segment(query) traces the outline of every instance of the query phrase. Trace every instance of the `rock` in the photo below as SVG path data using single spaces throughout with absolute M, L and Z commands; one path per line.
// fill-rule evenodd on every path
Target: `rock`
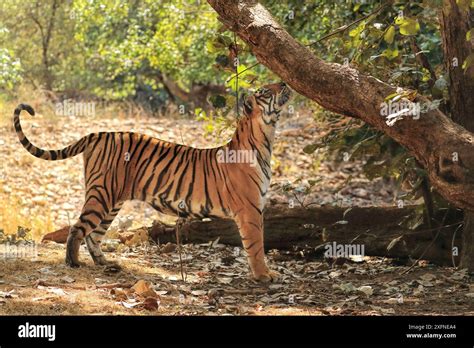
M 61 208 L 64 210 L 75 210 L 75 206 L 67 202 L 63 204 L 62 204 Z
M 60 278 L 61 281 L 65 283 L 71 283 L 75 282 L 75 279 L 71 277 L 67 276 L 63 276 L 65 277 Z
M 157 298 L 155 297 L 148 297 L 143 301 L 142 306 L 145 309 L 151 311 L 157 310 L 159 307 L 159 302 Z
M 42 242 L 51 241 L 58 243 L 66 243 L 69 232 L 70 226 L 66 226 L 62 228 L 53 232 L 47 234 L 43 236 L 42 241 Z
M 36 205 L 45 206 L 48 202 L 46 198 L 42 196 L 36 196 L 31 199 L 31 202 Z

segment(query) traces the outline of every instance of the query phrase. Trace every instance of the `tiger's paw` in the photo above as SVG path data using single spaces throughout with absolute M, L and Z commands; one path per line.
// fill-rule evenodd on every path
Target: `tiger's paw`
M 78 268 L 85 265 L 84 263 L 77 261 L 73 261 L 72 258 L 66 258 L 66 265 L 72 268 Z
M 71 250 L 67 250 L 66 255 L 65 261 L 66 265 L 72 268 L 78 268 L 82 265 L 79 261 L 76 253 L 72 252 Z
M 259 282 L 266 283 L 273 282 L 277 282 L 280 277 L 280 275 L 278 272 L 269 270 L 266 272 L 258 275 L 254 275 L 254 279 Z
M 117 263 L 109 261 L 108 260 L 104 268 L 104 273 L 108 274 L 117 273 L 121 271 L 122 269 L 122 267 Z
M 113 263 L 113 262 L 108 261 L 103 255 L 94 256 L 96 255 L 91 254 L 93 261 L 96 266 L 107 266 Z

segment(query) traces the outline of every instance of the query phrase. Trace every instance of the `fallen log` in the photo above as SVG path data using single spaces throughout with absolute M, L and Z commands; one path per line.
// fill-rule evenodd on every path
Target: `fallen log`
M 338 244 L 363 245 L 365 255 L 382 256 L 410 259 L 418 259 L 421 255 L 425 259 L 440 264 L 452 264 L 451 244 L 454 230 L 452 225 L 440 229 L 438 237 L 440 242 L 438 246 L 431 243 L 433 239 L 432 232 L 423 225 L 414 230 L 402 226 L 402 222 L 414 214 L 416 207 L 412 206 L 402 208 L 394 207 L 343 208 L 326 206 L 322 207 L 295 207 L 290 209 L 287 204 L 274 204 L 266 207 L 264 214 L 265 236 L 265 249 L 289 249 L 296 246 L 307 247 L 320 247 L 325 244 L 334 242 Z M 220 237 L 219 243 L 237 246 L 242 246 L 237 227 L 231 219 L 214 219 L 210 221 L 193 220 L 183 221 L 177 225 L 183 243 L 206 243 Z M 149 230 L 150 237 L 157 243 L 176 242 L 175 227 L 157 221 Z M 455 247 L 460 245 L 459 233 L 454 242 Z
M 458 225 L 451 223 L 462 219 L 455 212 L 444 221 L 446 226 L 439 229 L 429 229 L 424 224 L 413 230 L 403 226 L 403 221 L 413 216 L 416 212 L 417 206 L 395 207 L 360 207 L 346 208 L 329 206 L 317 207 L 299 207 L 289 208 L 288 204 L 276 203 L 267 205 L 264 212 L 265 244 L 266 249 L 291 249 L 295 247 L 308 247 L 321 250 L 321 256 L 324 252 L 323 245 L 335 242 L 341 245 L 356 245 L 363 246 L 365 255 L 384 256 L 405 259 L 415 259 L 422 258 L 444 266 L 453 264 L 452 245 L 458 248 L 454 261 L 457 265 L 462 236 L 459 232 L 453 242 L 453 234 Z M 176 242 L 176 228 L 179 231 L 182 243 L 206 243 L 219 239 L 220 243 L 235 246 L 242 246 L 237 227 L 232 219 L 214 219 L 210 221 L 192 220 L 180 220 L 177 225 L 170 225 L 157 221 L 147 229 L 151 239 L 158 243 Z M 67 226 L 59 230 L 45 235 L 43 241 L 54 241 L 60 243 L 65 243 L 69 229 Z M 122 243 L 134 233 L 143 233 L 143 228 L 135 231 L 126 231 L 120 234 Z M 438 243 L 433 243 L 433 233 L 438 235 Z
M 55 242 L 58 243 L 66 243 L 69 232 L 70 226 L 65 226 L 60 229 L 53 232 L 48 233 L 43 236 L 42 241 L 43 243 L 49 241 Z

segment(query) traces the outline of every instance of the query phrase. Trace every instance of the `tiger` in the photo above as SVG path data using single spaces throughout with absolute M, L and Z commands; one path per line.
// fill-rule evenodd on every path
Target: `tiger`
M 32 156 L 51 161 L 68 159 L 82 153 L 84 166 L 85 200 L 79 219 L 70 227 L 66 243 L 66 264 L 74 268 L 83 265 L 79 260 L 79 249 L 84 240 L 95 265 L 109 265 L 114 264 L 105 258 L 100 246 L 104 235 L 126 201 L 137 200 L 146 202 L 159 212 L 186 218 L 232 218 L 238 227 L 243 247 L 246 251 L 249 268 L 254 279 L 261 282 L 269 282 L 278 280 L 278 273 L 269 269 L 265 260 L 263 222 L 263 209 L 271 178 L 271 159 L 276 127 L 282 109 L 292 95 L 289 87 L 283 82 L 265 85 L 243 99 L 242 106 L 243 112 L 231 140 L 222 146 L 213 148 L 197 148 L 165 141 L 147 135 L 130 132 L 102 132 L 89 134 L 61 150 L 44 150 L 32 144 L 25 135 L 20 124 L 20 114 L 23 109 L 34 117 L 36 111 L 28 104 L 19 104 L 14 112 L 14 128 L 21 144 Z M 250 153 L 253 160 L 235 161 L 235 157 L 225 155 L 233 152 Z

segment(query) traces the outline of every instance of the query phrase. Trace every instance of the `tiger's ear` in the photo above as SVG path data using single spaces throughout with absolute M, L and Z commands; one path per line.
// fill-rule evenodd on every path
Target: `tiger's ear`
M 244 96 L 243 101 L 243 106 L 244 114 L 248 116 L 249 115 L 252 113 L 253 109 L 253 105 L 251 100 L 252 96 Z

